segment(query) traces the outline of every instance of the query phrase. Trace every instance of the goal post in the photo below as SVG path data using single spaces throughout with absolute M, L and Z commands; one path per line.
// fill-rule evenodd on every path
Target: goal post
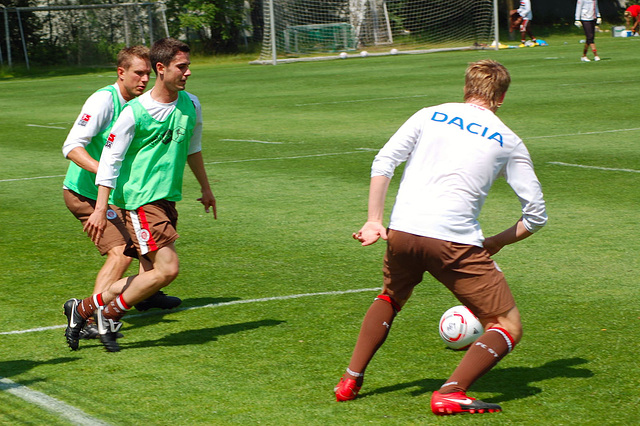
M 439 50 L 498 48 L 497 0 L 275 0 L 265 0 L 263 8 L 264 30 L 263 43 L 259 59 L 253 63 L 272 63 L 329 58 L 335 58 L 340 52 L 353 53 L 366 49 L 369 54 L 387 54 L 393 49 L 394 53 L 418 53 Z

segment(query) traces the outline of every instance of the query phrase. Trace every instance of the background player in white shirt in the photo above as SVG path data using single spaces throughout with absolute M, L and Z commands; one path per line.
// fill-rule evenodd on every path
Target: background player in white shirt
M 587 55 L 588 50 L 590 47 L 594 55 L 594 61 L 600 61 L 595 44 L 595 31 L 596 25 L 600 25 L 602 21 L 597 0 L 577 0 L 575 14 L 575 25 L 584 29 L 586 39 L 583 49 L 583 54 L 581 58 L 581 62 L 589 62 Z
M 531 0 L 520 0 L 519 8 L 515 11 L 516 13 L 511 12 L 512 20 L 514 16 L 519 19 L 512 21 L 512 25 L 519 25 L 521 36 L 521 42 L 523 45 L 526 41 L 526 36 L 528 35 L 533 43 L 537 43 L 535 36 L 533 36 L 531 29 L 532 13 Z
M 520 139 L 494 115 L 502 103 L 510 82 L 509 72 L 500 64 L 489 59 L 470 64 L 466 72 L 464 103 L 448 103 L 419 110 L 393 135 L 374 160 L 372 168 L 367 222 L 353 237 L 366 246 L 382 238 L 388 241 L 384 262 L 383 290 L 366 313 L 347 371 L 334 389 L 338 402 L 354 399 L 361 387 L 367 365 L 386 338 L 395 318 L 427 271 L 441 282 L 480 319 L 485 332 L 469 349 L 457 368 L 444 385 L 432 394 L 431 409 L 437 415 L 502 411 L 498 404 L 490 404 L 468 397 L 465 392 L 472 384 L 512 350 L 522 336 L 520 315 L 503 274 L 490 257 L 503 247 L 526 238 L 545 225 L 547 219 L 541 186 L 535 174 L 529 153 Z M 484 238 L 477 218 L 494 180 L 504 176 L 522 203 L 522 216 L 513 226 L 492 237 Z M 387 230 L 383 224 L 385 198 L 395 167 L 407 161 Z

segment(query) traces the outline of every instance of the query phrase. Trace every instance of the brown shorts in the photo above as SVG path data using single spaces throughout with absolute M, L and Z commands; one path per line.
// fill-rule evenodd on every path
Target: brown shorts
M 107 214 L 108 221 L 102 237 L 99 242 L 95 244 L 101 254 L 104 255 L 110 250 L 115 247 L 125 245 L 130 241 L 130 237 L 124 223 L 122 210 L 115 206 L 110 205 Z M 74 215 L 84 225 L 95 209 L 95 200 L 83 196 L 66 188 L 63 192 L 65 203 L 68 208 Z
M 480 247 L 419 236 L 389 229 L 387 249 L 384 260 L 384 292 L 403 305 L 410 296 L 415 286 L 422 281 L 424 273 L 428 272 L 450 290 L 460 302 L 466 306 L 478 317 L 485 318 L 501 314 L 515 307 L 515 301 L 503 274 L 489 255 L 487 251 Z
M 125 223 L 133 244 L 140 255 L 145 255 L 173 243 L 179 236 L 176 231 L 177 227 L 178 215 L 174 202 L 163 200 L 159 200 L 142 206 L 135 210 L 125 210 Z

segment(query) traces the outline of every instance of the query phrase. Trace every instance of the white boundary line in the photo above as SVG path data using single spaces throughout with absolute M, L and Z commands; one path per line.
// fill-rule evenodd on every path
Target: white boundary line
M 582 132 L 570 134 L 549 135 L 543 136 L 535 136 L 523 138 L 524 140 L 537 139 L 553 138 L 560 137 L 565 137 L 585 135 L 594 135 L 599 134 L 612 133 L 632 131 L 636 131 L 640 130 L 640 128 L 630 128 L 628 129 L 619 129 L 600 131 L 586 132 Z
M 4 377 L 0 377 L 0 389 L 9 393 L 25 401 L 38 406 L 50 412 L 57 414 L 61 417 L 65 418 L 75 425 L 98 426 L 106 426 L 109 424 L 87 414 L 81 410 L 40 392 L 36 391 L 12 381 Z
M 108 426 L 109 424 L 92 417 L 80 410 L 45 394 L 31 389 L 3 377 L 0 377 L 0 391 L 6 391 L 28 402 L 38 406 L 46 410 L 57 414 L 67 419 L 76 425 L 89 426 Z M 381 291 L 379 286 L 375 288 L 356 289 L 299 294 L 252 299 L 238 300 L 226 302 L 215 303 L 199 306 L 175 309 L 170 312 L 186 311 L 198 309 L 219 307 L 243 304 L 288 300 L 309 297 L 331 295 L 340 295 L 367 292 Z M 19 334 L 62 328 L 66 327 L 66 323 L 65 325 L 42 327 L 26 330 L 19 330 L 7 332 L 1 332 L 0 335 Z M 130 315 L 129 318 L 153 315 L 166 312 L 153 312 L 134 315 Z
M 253 143 L 270 144 L 283 144 L 286 142 L 275 142 L 258 140 L 250 139 L 219 139 L 220 141 L 237 142 L 249 142 Z
M 25 126 L 30 127 L 46 128 L 55 129 L 59 129 L 66 130 L 66 128 L 64 127 L 54 126 L 46 125 L 28 124 Z
M 225 306 L 244 304 L 297 299 L 299 298 L 320 296 L 329 295 L 340 295 L 358 293 L 373 291 L 380 291 L 380 287 L 375 288 L 353 289 L 348 290 L 308 293 L 280 296 L 252 299 L 247 299 L 216 303 L 199 306 L 173 309 L 170 313 L 206 308 L 213 308 Z M 64 328 L 68 325 L 59 325 L 33 328 L 31 329 L 0 332 L 0 335 L 9 335 L 22 334 Z M 168 313 L 164 311 L 153 312 L 130 315 L 126 318 L 133 318 L 152 315 L 163 314 Z
M 595 166 L 591 166 L 585 165 L 575 164 L 560 162 L 548 162 L 547 164 L 557 165 L 564 166 L 581 168 L 608 171 L 625 172 L 636 173 L 640 173 L 640 170 L 631 169 L 617 168 L 611 168 Z

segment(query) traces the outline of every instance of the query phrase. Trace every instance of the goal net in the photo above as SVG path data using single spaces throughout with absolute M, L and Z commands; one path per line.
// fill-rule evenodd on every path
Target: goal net
M 352 52 L 366 49 L 369 53 L 388 52 L 392 49 L 404 52 L 428 51 L 438 49 L 482 48 L 490 46 L 496 39 L 495 16 L 495 0 L 265 0 L 263 9 L 264 21 L 263 44 L 258 62 L 265 63 L 312 56 L 331 55 L 335 57 L 337 52 Z
M 65 62 L 69 64 L 92 65 L 112 62 L 120 48 L 137 44 L 151 45 L 153 41 L 168 35 L 168 31 L 164 4 L 160 2 L 138 2 L 134 3 L 116 3 L 64 5 L 5 8 L 2 29 L 8 34 L 13 34 L 14 44 L 21 47 L 17 49 L 7 42 L 4 54 L 10 66 L 14 58 L 20 61 L 24 60 L 28 68 L 31 61 L 46 65 L 50 63 Z M 28 24 L 36 28 L 29 33 L 25 32 Z

